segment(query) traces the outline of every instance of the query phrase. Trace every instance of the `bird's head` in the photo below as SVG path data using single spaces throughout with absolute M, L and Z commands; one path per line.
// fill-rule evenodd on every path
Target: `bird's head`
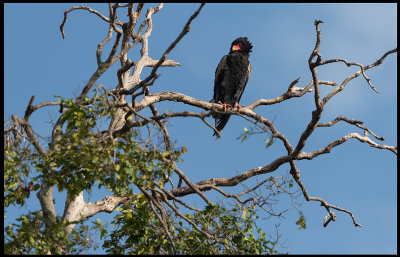
M 253 50 L 251 50 L 253 46 L 252 45 L 248 40 L 247 37 L 239 37 L 232 42 L 230 50 L 230 53 L 232 53 L 236 51 L 240 51 L 247 54 L 252 51 Z

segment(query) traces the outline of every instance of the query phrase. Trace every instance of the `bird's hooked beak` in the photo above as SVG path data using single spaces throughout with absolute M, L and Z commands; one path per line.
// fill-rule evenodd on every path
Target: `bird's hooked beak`
M 232 51 L 242 50 L 241 49 L 239 44 L 235 45 L 232 46 Z

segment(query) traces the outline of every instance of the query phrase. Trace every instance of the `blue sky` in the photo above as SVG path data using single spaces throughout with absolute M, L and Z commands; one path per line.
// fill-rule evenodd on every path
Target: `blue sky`
M 387 51 L 397 47 L 397 4 L 263 4 L 206 4 L 199 16 L 191 25 L 191 30 L 170 54 L 168 58 L 180 62 L 183 66 L 159 68 L 161 75 L 151 92 L 175 91 L 206 101 L 212 98 L 215 67 L 223 55 L 227 54 L 231 41 L 240 36 L 247 36 L 254 47 L 251 55 L 252 73 L 240 103 L 248 106 L 259 98 L 272 99 L 284 93 L 291 82 L 301 76 L 298 86 L 304 86 L 312 81 L 307 62 L 315 43 L 316 33 L 313 23 L 316 18 L 325 22 L 320 25 L 322 36 L 320 49 L 323 59 L 340 58 L 366 65 L 373 63 Z M 355 228 L 347 214 L 336 211 L 337 220 L 324 229 L 322 225 L 326 210 L 315 202 L 304 202 L 300 207 L 307 220 L 307 229 L 298 231 L 295 223 L 298 218 L 297 211 L 286 212 L 285 219 L 262 219 L 259 224 L 268 232 L 274 222 L 280 224 L 281 241 L 292 254 L 376 253 L 397 254 L 397 158 L 392 152 L 376 149 L 353 139 L 312 161 L 300 161 L 295 163 L 301 171 L 301 178 L 310 195 L 322 197 L 329 203 L 352 211 L 362 228 Z M 106 37 L 107 24 L 98 17 L 81 10 L 70 13 L 65 28 L 66 39 L 62 39 L 59 29 L 65 9 L 82 4 L 25 4 L 5 4 L 4 32 L 5 44 L 4 57 L 4 112 L 5 120 L 16 114 L 22 117 L 31 95 L 35 95 L 35 104 L 46 101 L 55 101 L 53 95 L 57 94 L 70 99 L 81 90 L 96 69 L 96 45 Z M 255 135 L 242 143 L 236 139 L 250 123 L 234 115 L 223 131 L 221 140 L 215 140 L 210 129 L 197 118 L 178 118 L 170 120 L 167 130 L 177 147 L 185 145 L 188 150 L 183 156 L 185 162 L 179 166 L 192 181 L 196 182 L 214 177 L 229 177 L 255 167 L 266 165 L 284 153 L 284 147 L 278 141 L 266 150 L 263 142 L 266 136 Z M 338 95 L 326 105 L 321 122 L 328 122 L 340 115 L 360 120 L 375 133 L 386 138 L 383 144 L 397 145 L 397 54 L 389 56 L 383 64 L 366 73 L 380 93 L 376 95 L 361 76 L 354 80 Z M 271 106 L 258 107 L 255 111 L 273 122 L 275 126 L 294 146 L 310 119 L 314 104 L 313 95 L 309 94 Z M 153 16 L 153 31 L 149 41 L 149 56 L 157 60 L 180 32 L 187 20 L 200 4 L 165 4 L 163 9 Z M 363 133 L 359 128 L 338 122 L 334 127 L 317 129 L 303 150 L 308 152 L 325 146 L 332 141 L 352 132 Z M 34 130 L 41 136 L 50 136 L 50 122 L 58 117 L 58 107 L 49 107 L 35 112 L 30 120 Z M 319 79 L 340 82 L 359 69 L 339 63 L 318 68 Z M 8 209 L 5 225 L 15 216 L 37 208 L 40 202 L 32 196 L 27 207 Z M 156 105 L 160 111 L 203 110 L 173 102 L 167 102 Z M 108 89 L 112 89 L 117 83 L 115 65 L 98 80 Z M 56 194 L 56 211 L 62 216 L 64 194 Z M 88 6 L 108 15 L 107 4 L 88 4 Z M 95 201 L 105 196 L 106 192 L 94 192 L 86 199 Z M 284 165 L 272 175 L 279 176 L 287 173 L 290 166 Z M 128 57 L 133 60 L 138 57 L 139 47 L 134 47 Z M 93 218 L 111 221 L 112 214 L 100 214 Z M 279 208 L 290 208 L 290 202 L 283 198 Z M 333 88 L 321 85 L 321 94 L 325 95 Z M 258 179 L 263 180 L 272 174 L 266 174 Z M 149 69 L 142 74 L 142 79 L 149 73 Z M 146 8 L 156 4 L 145 4 Z

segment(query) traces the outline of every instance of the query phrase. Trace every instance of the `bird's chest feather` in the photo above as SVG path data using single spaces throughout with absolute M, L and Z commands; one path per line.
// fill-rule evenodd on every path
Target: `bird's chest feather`
M 238 89 L 242 87 L 246 77 L 247 77 L 247 71 L 249 63 L 248 59 L 246 57 L 239 55 L 228 55 L 226 62 L 226 64 L 224 68 L 223 77 L 221 81 L 221 85 L 222 95 L 231 98 L 236 94 Z
M 240 76 L 246 73 L 249 61 L 248 60 L 245 56 L 232 54 L 233 55 L 228 55 L 227 60 L 227 71 L 233 76 Z

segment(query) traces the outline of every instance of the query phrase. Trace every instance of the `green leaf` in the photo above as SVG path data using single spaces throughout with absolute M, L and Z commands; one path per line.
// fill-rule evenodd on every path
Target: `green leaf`
M 246 215 L 248 211 L 247 209 L 244 209 L 242 215 L 242 219 L 245 219 L 246 217 Z
M 270 147 L 273 143 L 274 142 L 273 139 L 271 140 L 267 143 L 266 148 Z M 269 138 L 268 139 L 269 141 Z
M 12 189 L 18 186 L 18 182 L 14 182 L 10 184 L 7 186 L 8 189 Z
M 132 219 L 133 217 L 132 213 L 131 212 L 127 213 L 127 217 L 126 215 L 127 219 Z
M 306 220 L 304 215 L 301 215 L 298 221 L 296 221 L 296 225 L 299 225 L 300 226 L 297 231 L 299 231 L 301 229 L 306 229 Z

